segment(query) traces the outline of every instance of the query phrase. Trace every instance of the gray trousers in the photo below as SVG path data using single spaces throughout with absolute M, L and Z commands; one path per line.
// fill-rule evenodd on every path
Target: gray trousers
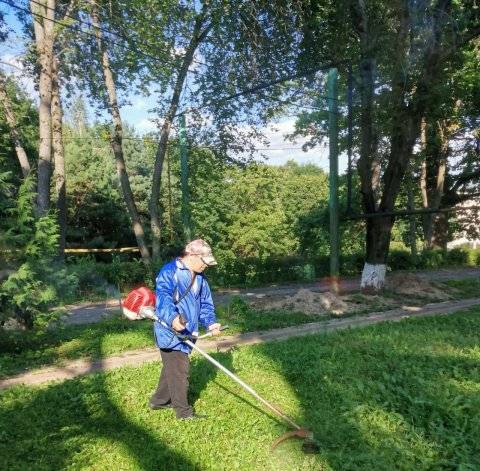
M 190 364 L 188 354 L 175 350 L 161 349 L 160 352 L 163 365 L 156 390 L 149 401 L 152 406 L 165 406 L 170 405 L 175 409 L 177 418 L 185 418 L 193 415 L 193 408 L 189 405 L 187 396 L 189 384 L 189 374 Z

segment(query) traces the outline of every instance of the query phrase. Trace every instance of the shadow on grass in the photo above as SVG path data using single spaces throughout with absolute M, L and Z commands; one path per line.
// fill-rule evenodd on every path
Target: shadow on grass
M 0 378 L 42 367 L 57 364 L 62 361 L 79 358 L 99 359 L 115 351 L 139 348 L 146 346 L 152 346 L 152 331 L 150 322 L 132 322 L 122 318 L 114 318 L 94 324 L 69 326 L 64 326 L 50 330 L 26 332 L 13 332 L 3 333 L 0 339 Z M 101 353 L 99 347 L 99 338 L 104 346 Z M 105 348 L 107 341 L 109 346 Z
M 321 453 L 314 465 L 304 469 L 321 469 L 320 461 L 335 470 L 450 469 L 480 469 L 480 373 L 478 358 L 480 309 L 468 314 L 426 319 L 417 319 L 368 327 L 360 330 L 339 332 L 325 336 L 312 336 L 248 347 L 257 357 L 250 364 L 254 375 L 262 374 L 261 356 L 279 366 L 278 370 L 298 399 L 298 415 L 293 419 L 312 429 L 321 446 Z M 159 368 L 155 365 L 87 377 L 39 389 L 19 388 L 2 393 L 0 415 L 0 454 L 5 469 L 59 469 L 70 467 L 94 468 L 98 459 L 104 469 L 198 469 L 197 462 L 179 452 L 176 443 L 182 431 L 169 411 L 148 411 L 146 404 L 158 378 Z M 199 408 L 203 407 L 202 392 L 213 381 L 224 390 L 259 410 L 253 398 L 216 382 L 217 369 L 203 359 L 197 357 L 192 361 L 190 399 Z M 229 355 L 214 355 L 232 371 L 233 356 L 246 354 L 243 348 Z M 95 355 L 103 356 L 103 339 L 98 337 Z M 126 450 L 123 463 L 117 446 Z M 284 463 L 280 469 L 296 469 Z M 282 395 L 282 391 L 272 391 L 272 395 Z M 199 410 L 208 414 L 216 411 Z
M 135 384 L 127 383 L 123 380 L 124 370 L 115 370 L 108 374 L 96 374 L 48 386 L 42 389 L 19 387 L 0 392 L 0 453 L 3 469 L 15 470 L 36 469 L 42 470 L 63 469 L 70 466 L 95 469 L 100 461 L 102 469 L 130 469 L 155 470 L 164 469 L 187 470 L 199 469 L 195 463 L 174 449 L 175 438 L 168 429 L 176 429 L 179 434 L 182 428 L 168 411 L 150 411 L 147 406 L 149 397 L 155 386 L 159 371 L 156 365 L 147 365 L 153 372 L 146 378 L 135 378 Z M 202 362 L 197 369 L 193 364 L 191 387 L 193 402 L 199 397 L 201 392 L 216 374 L 216 370 Z M 102 337 L 98 335 L 92 354 L 99 359 L 103 356 Z M 140 369 L 129 369 L 129 374 L 136 374 Z
M 203 357 L 197 357 L 194 361 L 194 366 L 192 370 L 189 395 L 189 402 L 194 405 L 200 397 L 202 391 L 211 383 L 220 389 L 226 394 L 233 396 L 247 407 L 253 408 L 260 414 L 266 415 L 271 418 L 279 424 L 283 423 L 282 421 L 265 410 L 251 395 L 245 394 L 241 395 L 234 391 L 234 387 L 227 387 L 215 379 L 217 375 L 223 375 L 223 373 Z M 210 354 L 226 368 L 235 374 L 232 353 L 225 353 Z M 239 390 L 238 384 L 234 383 Z
M 468 314 L 450 318 L 420 319 L 371 327 L 362 330 L 293 339 L 280 343 L 270 343 L 253 347 L 262 355 L 273 360 L 280 366 L 283 376 L 295 392 L 300 405 L 300 416 L 295 418 L 313 431 L 321 446 L 320 457 L 334 470 L 450 469 L 480 469 L 480 370 L 478 366 L 478 328 L 480 324 L 480 311 L 476 311 L 474 323 Z M 464 353 L 477 351 L 476 357 Z

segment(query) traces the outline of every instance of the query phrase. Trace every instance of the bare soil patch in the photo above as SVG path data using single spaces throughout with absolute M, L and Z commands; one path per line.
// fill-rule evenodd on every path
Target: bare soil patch
M 355 312 L 381 308 L 389 308 L 397 305 L 390 300 L 379 296 L 367 296 L 359 293 L 347 295 L 336 295 L 330 292 L 318 292 L 306 289 L 299 289 L 295 294 L 286 296 L 273 295 L 251 298 L 247 300 L 250 306 L 255 309 L 261 311 L 284 311 L 299 312 L 317 317 L 320 316 L 341 316 Z
M 406 305 L 415 306 L 428 301 L 445 301 L 453 298 L 448 289 L 439 286 L 425 278 L 415 274 L 401 273 L 388 276 L 385 293 L 381 295 L 369 295 L 361 293 L 352 293 L 340 295 L 336 295 L 330 292 L 321 292 L 310 289 L 301 288 L 292 295 L 272 294 L 257 294 L 246 299 L 250 306 L 258 311 L 273 311 L 277 310 L 299 312 L 314 316 L 341 316 L 354 313 L 366 313 L 375 310 L 386 310 Z
M 442 301 L 452 299 L 451 288 L 447 291 L 444 286 L 440 287 L 433 282 L 419 275 L 411 273 L 400 273 L 390 275 L 387 279 L 386 288 L 395 294 L 421 299 L 427 299 L 433 301 Z
M 306 289 L 299 289 L 296 293 L 290 296 L 282 296 L 270 295 L 263 297 L 248 300 L 250 305 L 255 309 L 267 311 L 278 310 L 285 310 L 295 312 L 301 312 L 306 314 L 319 315 L 331 313 L 340 315 L 348 311 L 348 305 L 340 297 L 328 292 L 316 292 Z

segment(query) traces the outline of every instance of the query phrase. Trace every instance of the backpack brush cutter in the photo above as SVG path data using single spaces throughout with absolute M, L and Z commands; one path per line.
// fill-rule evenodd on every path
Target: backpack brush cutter
M 121 308 L 123 313 L 128 319 L 133 320 L 148 319 L 159 322 L 166 328 L 172 332 L 182 341 L 205 358 L 212 364 L 219 369 L 236 382 L 245 390 L 294 429 L 280 436 L 272 445 L 272 450 L 278 445 L 285 440 L 292 437 L 298 437 L 304 440 L 302 447 L 303 451 L 307 453 L 317 453 L 319 450 L 319 444 L 314 440 L 313 432 L 297 424 L 277 407 L 263 398 L 251 387 L 194 343 L 198 339 L 213 336 L 212 332 L 196 337 L 189 335 L 183 335 L 175 331 L 171 328 L 155 314 L 155 295 L 152 291 L 145 287 L 141 287 L 130 292 L 127 296 L 121 303 Z M 220 330 L 225 330 L 228 326 L 223 326 Z

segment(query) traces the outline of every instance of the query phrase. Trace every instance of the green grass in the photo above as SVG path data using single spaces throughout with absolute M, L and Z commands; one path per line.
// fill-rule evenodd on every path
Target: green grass
M 0 461 L 3 469 L 14 470 L 90 469 L 155 470 L 280 470 L 473 470 L 480 469 L 480 349 L 479 344 L 480 312 L 478 308 L 468 312 L 434 318 L 412 319 L 324 335 L 316 335 L 236 349 L 227 354 L 217 354 L 216 358 L 235 372 L 267 399 L 277 404 L 296 420 L 312 429 L 321 446 L 319 455 L 302 455 L 298 441 L 292 440 L 270 453 L 270 443 L 287 428 L 274 420 L 236 384 L 198 356 L 192 358 L 191 399 L 197 410 L 210 415 L 204 422 L 185 423 L 175 421 L 172 411 L 150 411 L 145 404 L 158 379 L 159 367 L 154 363 L 135 368 L 124 368 L 38 388 L 17 387 L 0 393 Z
M 119 317 L 92 324 L 67 326 L 49 330 L 41 330 L 29 332 L 17 332 L 4 337 L 1 346 L 3 351 L 0 357 L 0 378 L 25 370 L 47 365 L 59 364 L 63 361 L 80 357 L 99 358 L 124 351 L 153 345 L 153 339 L 151 322 L 131 322 Z
M 480 279 L 476 278 L 469 278 L 471 279 L 456 280 L 452 280 L 441 283 L 450 289 L 450 291 L 455 298 L 460 299 L 478 297 L 480 296 Z
M 40 330 L 32 332 L 17 332 L 0 338 L 0 378 L 47 365 L 58 365 L 65 361 L 82 357 L 97 359 L 131 350 L 154 346 L 151 321 L 132 322 L 125 319 L 119 316 L 93 324 L 64 326 L 50 330 Z M 225 335 L 243 332 L 285 327 L 314 321 L 320 318 L 304 314 L 277 311 L 260 313 L 251 309 L 242 300 L 235 300 L 227 307 L 218 307 L 218 321 L 230 326 Z

